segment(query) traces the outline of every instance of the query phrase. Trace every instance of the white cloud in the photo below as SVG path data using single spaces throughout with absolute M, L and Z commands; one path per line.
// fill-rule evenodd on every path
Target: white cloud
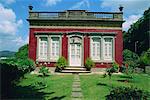
M 17 20 L 16 18 L 16 14 L 15 13 L 12 9 L 8 8 L 5 8 L 0 2 L 0 50 L 10 50 L 15 51 L 21 46 L 26 43 L 27 40 L 22 38 L 18 33 L 20 28 L 23 24 L 23 23 L 22 19 Z
M 79 2 L 78 2 L 69 9 L 79 9 L 84 6 L 88 7 L 89 9 L 90 5 L 90 4 L 88 0 L 83 0 Z
M 0 34 L 3 35 L 1 34 L 6 35 L 15 35 L 18 29 L 23 23 L 24 22 L 20 19 L 21 20 L 16 20 L 16 16 L 12 9 L 6 8 L 2 6 L 4 5 L 0 4 Z
M 140 14 L 138 15 L 132 15 L 127 18 L 125 18 L 126 21 L 123 25 L 123 29 L 126 30 L 130 27 L 130 25 L 136 22 L 141 16 Z
M 115 9 L 115 11 L 119 9 L 118 8 L 121 4 L 124 8 L 124 12 L 127 14 L 140 14 L 138 13 L 142 14 L 144 10 L 148 9 L 149 6 L 150 8 L 150 4 L 149 0 L 103 0 L 100 6 L 102 8 L 109 8 L 114 11 Z
M 46 0 L 46 6 L 52 6 L 58 4 L 56 3 L 63 1 L 61 0 Z
M 118 9 L 121 4 L 124 8 L 123 10 L 125 21 L 126 21 L 123 25 L 123 29 L 126 30 L 130 27 L 130 25 L 138 20 L 142 15 L 146 9 L 148 9 L 149 6 L 150 8 L 150 4 L 149 0 L 103 0 L 100 6 L 103 10 L 105 8 L 109 9 L 108 8 L 112 11 L 119 11 L 119 9 Z

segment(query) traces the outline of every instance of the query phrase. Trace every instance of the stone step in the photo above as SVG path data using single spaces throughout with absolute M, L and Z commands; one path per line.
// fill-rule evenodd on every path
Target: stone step
M 79 87 L 75 88 L 72 88 L 72 92 L 81 92 L 81 88 Z
M 64 69 L 62 70 L 79 70 L 82 71 L 80 70 L 86 71 L 86 68 L 82 67 L 81 68 L 79 67 L 67 67 Z
M 72 88 L 80 88 L 80 85 L 74 84 L 76 85 L 72 85 Z
M 78 70 L 62 70 L 61 73 L 90 73 L 92 71 L 88 71 Z
M 72 97 L 75 98 L 82 98 L 83 96 L 81 92 L 72 92 Z

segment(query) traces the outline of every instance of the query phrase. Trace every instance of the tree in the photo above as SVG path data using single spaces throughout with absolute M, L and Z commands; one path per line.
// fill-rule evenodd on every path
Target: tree
M 25 45 L 19 48 L 18 52 L 16 52 L 15 56 L 17 57 L 15 58 L 23 59 L 27 59 L 28 57 L 28 44 L 25 44 Z
M 124 49 L 128 49 L 134 52 L 135 52 L 135 49 L 137 54 L 141 54 L 142 52 L 147 50 L 149 47 L 149 42 L 150 30 L 149 26 L 150 28 L 149 22 L 150 24 L 150 9 L 149 7 L 147 11 L 146 9 L 142 17 L 141 18 L 140 17 L 138 21 L 132 24 L 130 28 L 129 28 L 127 32 L 123 32 L 124 42 Z

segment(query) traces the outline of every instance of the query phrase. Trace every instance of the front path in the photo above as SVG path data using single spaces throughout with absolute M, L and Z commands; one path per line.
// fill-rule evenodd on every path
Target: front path
M 80 81 L 79 74 L 75 74 L 74 77 L 74 81 L 72 87 L 72 100 L 82 100 L 83 98 L 83 96 L 80 85 Z

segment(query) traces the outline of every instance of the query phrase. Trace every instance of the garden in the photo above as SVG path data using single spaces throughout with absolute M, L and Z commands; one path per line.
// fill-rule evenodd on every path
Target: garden
M 21 47 L 17 53 L 16 53 L 15 57 L 3 60 L 0 61 L 1 69 L 1 98 L 4 99 L 38 99 L 59 100 L 63 99 L 66 100 L 70 100 L 71 98 L 72 86 L 74 77 L 73 73 L 72 75 L 65 75 L 63 74 L 59 75 L 55 75 L 51 74 L 48 68 L 44 66 L 41 66 L 39 70 L 39 74 L 31 74 L 31 71 L 35 70 L 35 62 L 30 59 L 28 59 L 28 54 L 26 49 L 28 45 L 24 45 L 26 46 Z M 149 70 L 147 70 L 145 66 L 149 66 L 150 64 L 150 49 L 147 50 L 147 51 L 143 53 L 139 56 L 131 51 L 129 50 L 124 50 L 123 54 L 124 58 L 124 62 L 123 66 L 119 67 L 119 66 L 115 61 L 112 66 L 113 67 L 108 68 L 106 72 L 106 73 L 103 74 L 79 75 L 80 79 L 81 87 L 84 99 L 86 100 L 90 100 L 92 99 L 97 100 L 101 99 L 102 100 L 117 100 L 123 100 L 133 100 L 131 99 L 140 100 L 146 100 L 150 99 L 150 92 L 149 83 L 150 81 Z M 56 64 L 57 68 L 56 66 L 57 71 L 61 71 L 63 68 L 67 66 L 67 63 L 64 57 L 60 57 L 60 58 Z M 91 70 L 91 69 L 94 65 L 91 59 L 87 58 L 85 66 L 87 67 L 87 70 Z M 117 71 L 123 72 L 120 74 L 115 74 L 119 72 Z M 141 70 L 136 70 L 139 69 Z

